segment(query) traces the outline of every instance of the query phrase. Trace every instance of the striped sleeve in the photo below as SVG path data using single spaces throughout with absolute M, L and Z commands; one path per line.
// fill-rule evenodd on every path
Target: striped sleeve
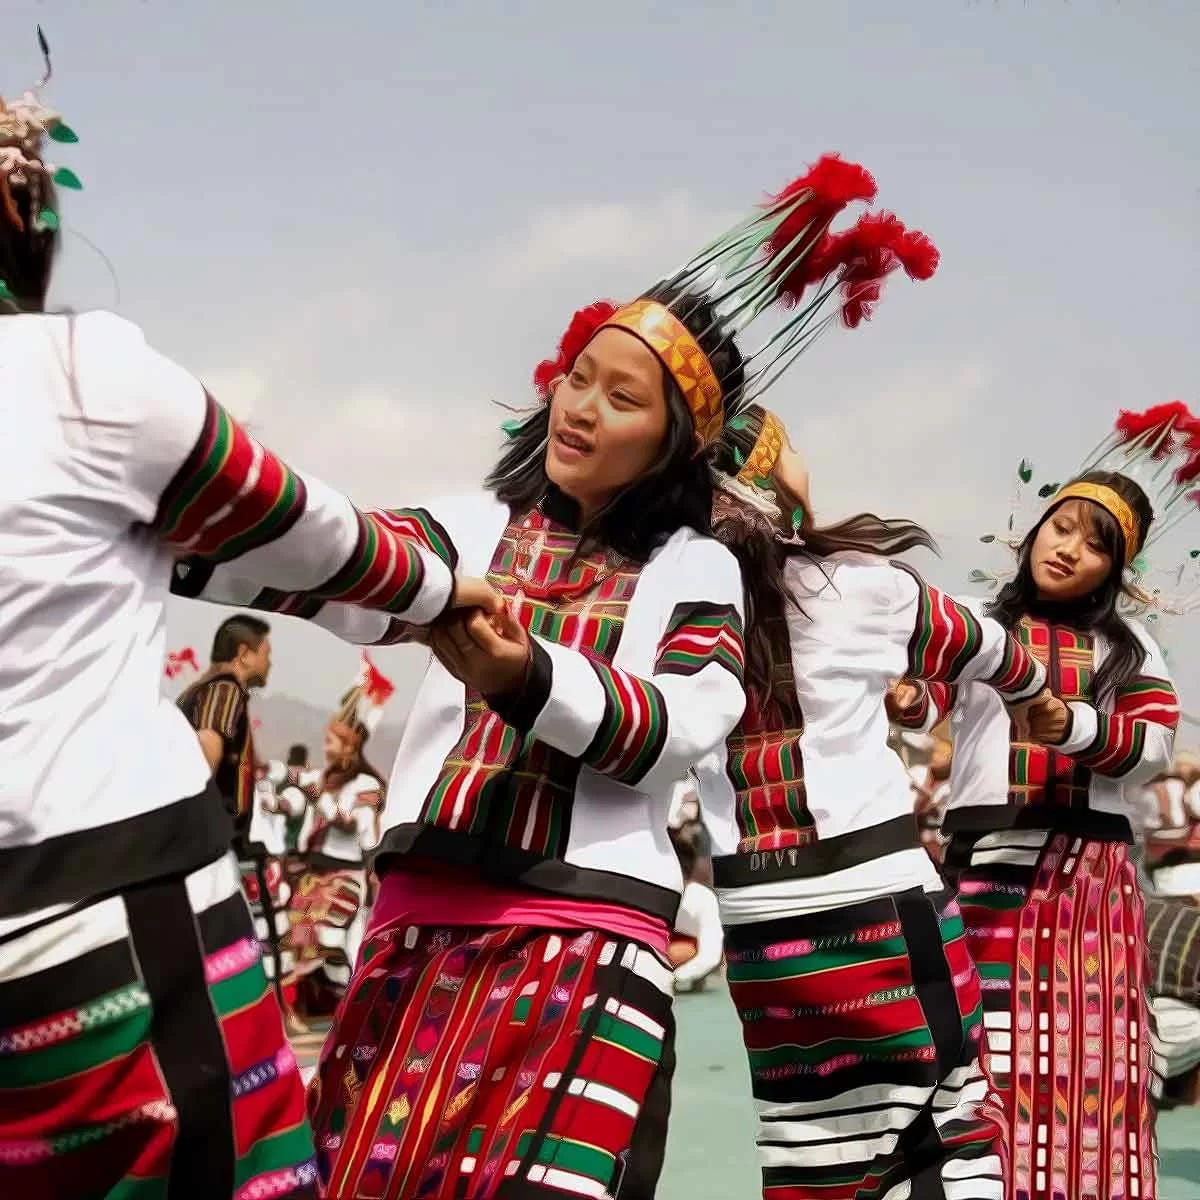
M 671 565 L 669 608 L 650 674 L 644 677 L 596 660 L 565 646 L 534 638 L 532 667 L 526 687 L 518 697 L 490 701 L 499 716 L 522 732 L 532 732 L 540 739 L 623 785 L 669 796 L 674 785 L 692 765 L 723 743 L 745 708 L 742 585 L 736 562 L 725 548 L 713 540 L 696 538 L 686 544 L 678 562 Z
M 429 512 L 420 508 L 360 512 L 345 497 L 314 479 L 302 479 L 254 441 L 209 397 L 207 421 L 198 443 L 161 499 L 154 527 L 181 555 L 171 584 L 174 594 L 314 619 L 326 604 L 350 605 L 380 614 L 374 621 L 333 614 L 332 629 L 363 645 L 405 640 L 412 626 L 425 626 L 444 610 L 451 598 L 457 553 L 447 533 Z
M 902 729 L 924 733 L 930 732 L 952 711 L 957 700 L 957 687 L 951 684 L 905 677 L 904 681 L 913 684 L 918 693 L 918 699 L 895 717 L 895 723 Z
M 1129 784 L 1145 783 L 1168 768 L 1173 759 L 1175 734 L 1180 714 L 1179 702 L 1160 649 L 1140 628 L 1134 628 L 1148 653 L 1141 673 L 1116 693 L 1111 713 L 1081 701 L 1069 702 L 1070 725 L 1061 746 L 1062 751 L 1097 774 L 1120 779 Z
M 234 739 L 245 705 L 245 698 L 240 688 L 231 680 L 219 679 L 207 684 L 194 705 L 194 726 L 197 731 L 210 730 L 227 739 Z
M 907 677 L 927 683 L 923 691 L 921 720 L 928 723 L 909 727 L 930 728 L 953 704 L 955 686 L 977 681 L 991 686 L 1007 704 L 1019 704 L 1034 697 L 1045 688 L 1045 668 L 1007 631 L 991 618 L 974 613 L 970 607 L 927 583 L 906 565 L 895 563 L 900 599 L 897 611 L 899 630 L 907 635 L 908 656 Z

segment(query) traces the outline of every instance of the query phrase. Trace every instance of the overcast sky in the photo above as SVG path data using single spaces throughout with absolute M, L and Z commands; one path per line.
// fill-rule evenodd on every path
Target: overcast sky
M 998 564 L 976 538 L 1005 520 L 1015 465 L 1025 455 L 1050 479 L 1068 475 L 1122 407 L 1200 397 L 1200 137 L 1200 5 L 1137 0 L 1115 3 L 994 2 L 709 4 L 359 4 L 4 0 L 0 89 L 11 96 L 38 73 L 33 26 L 43 22 L 55 54 L 56 77 L 48 93 L 83 140 L 59 153 L 88 189 L 67 199 L 66 222 L 104 249 L 119 273 L 121 312 L 144 326 L 151 341 L 193 370 L 274 449 L 369 504 L 398 505 L 474 486 L 496 450 L 497 403 L 526 403 L 533 364 L 551 350 L 573 308 L 602 294 L 629 298 L 822 152 L 836 149 L 876 173 L 881 204 L 932 235 L 944 255 L 938 276 L 923 286 L 892 280 L 874 322 L 854 333 L 835 330 L 802 359 L 772 397 L 810 457 L 819 516 L 865 508 L 923 520 L 943 542 L 945 558 L 921 563 L 935 583 L 964 591 L 970 567 Z M 357 663 L 357 653 L 306 627 L 279 621 L 272 690 L 331 704 Z M 60 303 L 113 306 L 114 292 L 100 259 L 71 239 L 56 290 Z M 181 603 L 172 615 L 172 642 L 206 650 L 218 611 Z M 1200 711 L 1200 652 L 1194 630 L 1170 643 L 1184 698 Z M 380 654 L 407 697 L 423 665 L 415 651 Z

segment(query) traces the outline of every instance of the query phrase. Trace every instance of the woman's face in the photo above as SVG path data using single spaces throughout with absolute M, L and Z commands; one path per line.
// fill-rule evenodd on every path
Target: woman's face
M 602 508 L 624 489 L 644 475 L 660 457 L 670 418 L 661 363 L 655 354 L 636 337 L 617 328 L 603 328 L 579 355 L 571 371 L 556 387 L 551 402 L 545 474 L 560 490 L 576 501 L 586 519 Z
M 1080 599 L 1099 589 L 1109 577 L 1113 565 L 1111 555 L 1106 552 L 1099 538 L 1094 517 L 1096 509 L 1092 502 L 1076 498 L 1067 501 L 1054 510 L 1038 529 L 1030 553 L 1030 569 L 1040 599 L 1060 602 Z
M 349 756 L 350 748 L 345 739 L 332 729 L 327 729 L 324 738 L 324 754 L 327 763 L 332 765 L 344 761 Z

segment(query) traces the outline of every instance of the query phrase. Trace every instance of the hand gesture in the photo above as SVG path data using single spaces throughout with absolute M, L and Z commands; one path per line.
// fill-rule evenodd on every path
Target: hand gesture
M 455 576 L 452 595 L 449 607 L 450 611 L 478 609 L 489 615 L 498 613 L 504 606 L 503 597 L 484 579 L 459 574 Z
M 916 707 L 921 697 L 921 691 L 919 685 L 909 680 L 902 679 L 895 682 L 885 695 L 885 710 L 889 719 L 894 722 L 899 720 L 910 710 Z
M 528 634 L 503 602 L 499 610 L 488 615 L 479 609 L 455 614 L 432 629 L 430 641 L 434 654 L 450 673 L 470 688 L 486 696 L 506 694 L 518 690 L 524 682 L 530 664 L 532 649 Z
M 1070 721 L 1070 711 L 1063 700 L 1046 691 L 1030 705 L 1023 716 L 1028 726 L 1030 740 L 1049 746 L 1055 746 L 1062 743 L 1066 735 Z

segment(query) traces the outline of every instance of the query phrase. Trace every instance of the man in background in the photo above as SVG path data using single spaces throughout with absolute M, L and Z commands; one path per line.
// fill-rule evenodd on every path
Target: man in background
M 209 669 L 180 695 L 177 702 L 194 729 L 213 774 L 217 789 L 234 821 L 234 849 L 242 859 L 249 847 L 249 825 L 254 812 L 255 765 L 249 708 L 250 691 L 265 686 L 271 667 L 270 625 L 253 615 L 238 614 L 223 621 L 215 633 Z

